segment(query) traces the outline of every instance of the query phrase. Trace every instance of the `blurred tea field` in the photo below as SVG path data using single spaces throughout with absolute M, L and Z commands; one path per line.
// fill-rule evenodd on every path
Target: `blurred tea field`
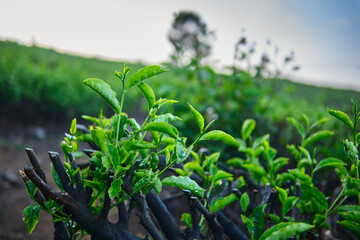
M 286 79 L 265 78 L 240 70 L 231 74 L 216 73 L 210 66 L 194 66 L 190 64 L 184 67 L 180 67 L 169 63 L 163 63 L 170 71 L 148 81 L 160 97 L 178 100 L 182 103 L 174 104 L 171 110 L 174 114 L 184 119 L 186 124 L 180 127 L 190 134 L 196 128 L 186 103 L 190 103 L 205 116 L 207 122 L 217 118 L 214 127 L 226 131 L 236 137 L 240 134 L 240 127 L 245 119 L 252 118 L 256 120 L 258 134 L 271 133 L 275 141 L 285 145 L 293 134 L 290 133 L 287 117 L 293 117 L 300 119 L 304 112 L 312 122 L 324 117 L 330 118 L 327 125 L 337 133 L 341 132 L 341 126 L 328 116 L 327 108 L 340 109 L 346 112 L 350 112 L 351 106 L 350 99 L 358 100 L 359 92 L 318 87 L 296 83 Z M 83 86 L 83 80 L 90 77 L 100 78 L 111 84 L 119 92 L 121 88 L 120 83 L 114 75 L 115 70 L 121 70 L 124 63 L 94 58 L 89 58 L 61 53 L 51 49 L 47 49 L 35 46 L 24 46 L 15 42 L 5 41 L 0 41 L 0 96 L 1 106 L 0 110 L 1 118 L 26 120 L 28 124 L 38 124 L 66 122 L 74 116 L 78 117 L 82 114 L 93 115 L 98 115 L 97 109 L 103 108 L 105 114 L 112 110 L 106 108 L 105 103 L 90 90 Z M 131 112 L 138 112 L 146 109 L 144 98 L 130 91 L 130 99 L 125 104 L 125 110 Z M 128 63 L 127 66 L 131 67 L 133 72 L 145 65 L 138 63 Z

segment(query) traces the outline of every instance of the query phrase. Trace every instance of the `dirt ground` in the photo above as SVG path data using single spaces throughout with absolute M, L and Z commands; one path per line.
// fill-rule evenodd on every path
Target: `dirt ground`
M 9 240 L 32 239 L 51 239 L 54 229 L 51 223 L 51 217 L 46 213 L 41 211 L 38 225 L 30 236 L 27 232 L 26 227 L 22 219 L 22 212 L 24 208 L 33 203 L 26 191 L 25 185 L 19 176 L 19 170 L 23 169 L 25 165 L 29 163 L 24 147 L 29 147 L 33 148 L 37 155 L 41 165 L 50 179 L 50 161 L 47 156 L 48 150 L 60 152 L 59 143 L 61 139 L 60 131 L 65 131 L 61 128 L 57 128 L 56 134 L 51 134 L 53 126 L 45 129 L 35 126 L 24 126 L 20 123 L 14 122 L 10 123 L 1 121 L 0 144 L 0 162 L 1 166 L 0 171 L 0 225 L 2 230 L 0 232 L 0 239 Z M 39 133 L 35 133 L 33 129 L 38 129 Z
M 45 212 L 41 210 L 40 215 L 39 222 L 32 234 L 28 235 L 25 224 L 22 220 L 22 212 L 25 207 L 33 203 L 29 196 L 27 195 L 25 185 L 19 176 L 19 170 L 23 169 L 25 165 L 30 163 L 25 152 L 25 147 L 33 148 L 40 162 L 41 166 L 45 172 L 50 185 L 54 187 L 56 185 L 52 182 L 50 166 L 50 160 L 48 156 L 48 151 L 53 151 L 61 153 L 60 142 L 63 138 L 64 134 L 68 129 L 68 126 L 49 125 L 44 128 L 37 126 L 24 126 L 24 124 L 14 121 L 6 121 L 0 120 L 0 212 L 0 240 L 23 240 L 27 239 L 36 240 L 45 240 L 52 239 L 54 229 L 51 223 L 51 216 Z M 129 226 L 132 232 L 140 236 L 146 236 L 146 232 L 139 223 L 135 210 L 131 217 Z M 179 213 L 188 209 L 179 209 L 179 200 L 180 201 L 186 201 L 184 197 L 165 202 L 173 214 L 178 215 L 177 219 L 179 222 Z M 161 198 L 165 198 L 176 189 L 165 189 L 161 194 Z M 116 211 L 111 211 L 110 215 L 112 219 L 117 220 Z M 185 207 L 187 204 L 180 204 Z M 90 237 L 83 238 L 90 240 Z

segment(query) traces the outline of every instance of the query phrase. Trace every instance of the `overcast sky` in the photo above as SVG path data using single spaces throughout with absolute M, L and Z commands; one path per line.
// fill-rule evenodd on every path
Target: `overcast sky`
M 40 46 L 53 47 L 61 51 L 126 61 L 142 60 L 148 63 L 158 63 L 169 60 L 172 48 L 166 36 L 172 22 L 174 13 L 180 10 L 192 10 L 199 13 L 210 29 L 216 31 L 217 39 L 214 44 L 211 62 L 219 69 L 223 66 L 233 64 L 234 45 L 241 35 L 241 29 L 246 29 L 247 39 L 256 41 L 259 53 L 266 48 L 265 40 L 270 39 L 273 44 L 278 46 L 280 50 L 279 56 L 285 55 L 293 50 L 296 54 L 296 61 L 302 69 L 291 77 L 295 79 L 312 83 L 334 85 L 340 85 L 346 88 L 360 88 L 360 0 L 266 0 L 254 0 L 250 1 L 238 0 L 184 0 L 180 1 L 162 0 L 134 0 L 130 1 L 114 0 L 93 1 L 89 0 L 65 0 L 61 1 L 47 0 L 1 0 L 0 5 L 0 38 L 15 40 L 29 44 L 33 37 Z

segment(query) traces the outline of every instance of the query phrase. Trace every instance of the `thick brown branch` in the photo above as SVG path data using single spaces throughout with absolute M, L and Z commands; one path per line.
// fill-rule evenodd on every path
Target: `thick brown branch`
M 55 191 L 44 182 L 35 172 L 31 165 L 27 165 L 24 167 L 24 171 L 27 177 L 39 188 L 43 195 L 48 197 L 61 205 L 63 205 L 65 213 L 71 215 L 71 219 L 76 222 L 97 239 L 106 240 L 120 239 L 129 240 L 141 240 L 139 238 L 128 231 L 122 228 L 118 227 L 106 220 L 101 219 L 96 217 L 94 213 L 85 205 L 79 202 L 78 202 L 65 192 L 60 193 Z
M 41 207 L 45 207 L 44 203 L 46 200 L 42 194 L 41 195 L 40 191 L 36 191 L 34 195 L 34 199 Z M 30 182 L 30 180 L 23 171 L 20 171 L 20 176 L 23 180 L 25 183 L 26 185 L 29 180 Z
M 43 172 L 41 168 L 38 160 L 35 153 L 32 148 L 25 148 L 27 154 L 34 169 L 37 174 L 43 181 L 47 182 L 46 179 L 45 173 Z
M 156 218 L 161 228 L 167 239 L 171 239 L 175 240 L 184 239 L 184 237 L 179 227 L 164 204 L 154 190 L 152 190 L 146 195 L 146 199 L 149 206 Z
M 62 186 L 66 192 L 67 192 L 72 196 L 76 195 L 75 194 L 74 188 L 72 187 L 70 179 L 66 172 L 62 162 L 58 153 L 49 151 L 48 153 L 51 160 L 55 169 L 60 179 Z
M 197 197 L 191 197 L 190 200 L 192 205 L 194 205 L 204 216 L 209 224 L 209 226 L 214 236 L 214 239 L 217 240 L 224 240 L 224 234 L 223 229 L 216 219 L 216 217 L 215 213 L 211 213 L 207 211 L 207 210 Z
M 217 219 L 220 224 L 223 228 L 226 235 L 231 239 L 244 240 L 248 240 L 249 238 L 231 221 L 220 211 L 218 212 L 217 213 Z
M 128 219 L 129 221 L 128 215 L 126 209 L 125 203 L 124 202 L 120 202 L 117 206 L 118 212 L 118 222 L 115 224 L 118 226 L 128 230 Z M 131 207 L 133 206 L 129 206 L 129 208 Z
M 200 220 L 200 212 L 199 212 L 191 199 L 192 194 L 191 193 L 189 190 L 184 190 L 185 195 L 187 199 L 189 207 L 190 207 L 190 212 L 192 219 L 192 239 L 200 239 L 200 228 L 199 224 Z
M 66 205 L 73 204 L 69 201 L 67 193 L 62 193 L 58 192 L 53 189 L 44 181 L 36 174 L 32 166 L 30 165 L 25 165 L 24 170 L 24 171 L 26 175 L 35 185 L 41 191 L 43 195 L 48 197 L 58 203 L 65 206 Z

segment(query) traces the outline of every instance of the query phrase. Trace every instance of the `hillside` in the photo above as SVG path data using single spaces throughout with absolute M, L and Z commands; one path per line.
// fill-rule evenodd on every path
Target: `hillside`
M 0 41 L 0 87 L 1 115 L 13 118 L 31 118 L 40 121 L 44 118 L 49 119 L 67 119 L 80 113 L 97 114 L 94 109 L 105 106 L 102 101 L 94 97 L 92 92 L 83 87 L 82 81 L 89 77 L 100 78 L 112 84 L 117 91 L 120 87 L 113 72 L 122 68 L 123 63 L 95 58 L 89 58 L 61 53 L 56 51 L 35 46 L 24 46 L 14 42 L 6 41 Z M 268 94 L 278 111 L 288 110 L 288 114 L 296 114 L 301 106 L 301 111 L 312 115 L 320 109 L 326 110 L 326 107 L 337 107 L 342 108 L 349 105 L 349 98 L 359 99 L 359 93 L 350 91 L 304 85 L 285 80 L 271 80 L 264 85 L 269 88 Z M 181 98 L 182 94 L 174 94 L 174 92 L 181 92 L 181 89 L 189 85 L 189 70 L 179 69 L 171 69 L 167 73 L 153 81 L 153 86 L 162 94 Z M 126 63 L 135 71 L 142 67 L 142 63 Z M 295 103 L 296 108 L 288 107 Z M 230 76 L 221 76 L 225 79 Z M 135 95 L 132 99 L 136 102 Z M 234 89 L 235 85 L 229 88 Z M 283 108 L 278 107 L 283 104 Z M 239 86 L 240 91 L 242 86 Z

